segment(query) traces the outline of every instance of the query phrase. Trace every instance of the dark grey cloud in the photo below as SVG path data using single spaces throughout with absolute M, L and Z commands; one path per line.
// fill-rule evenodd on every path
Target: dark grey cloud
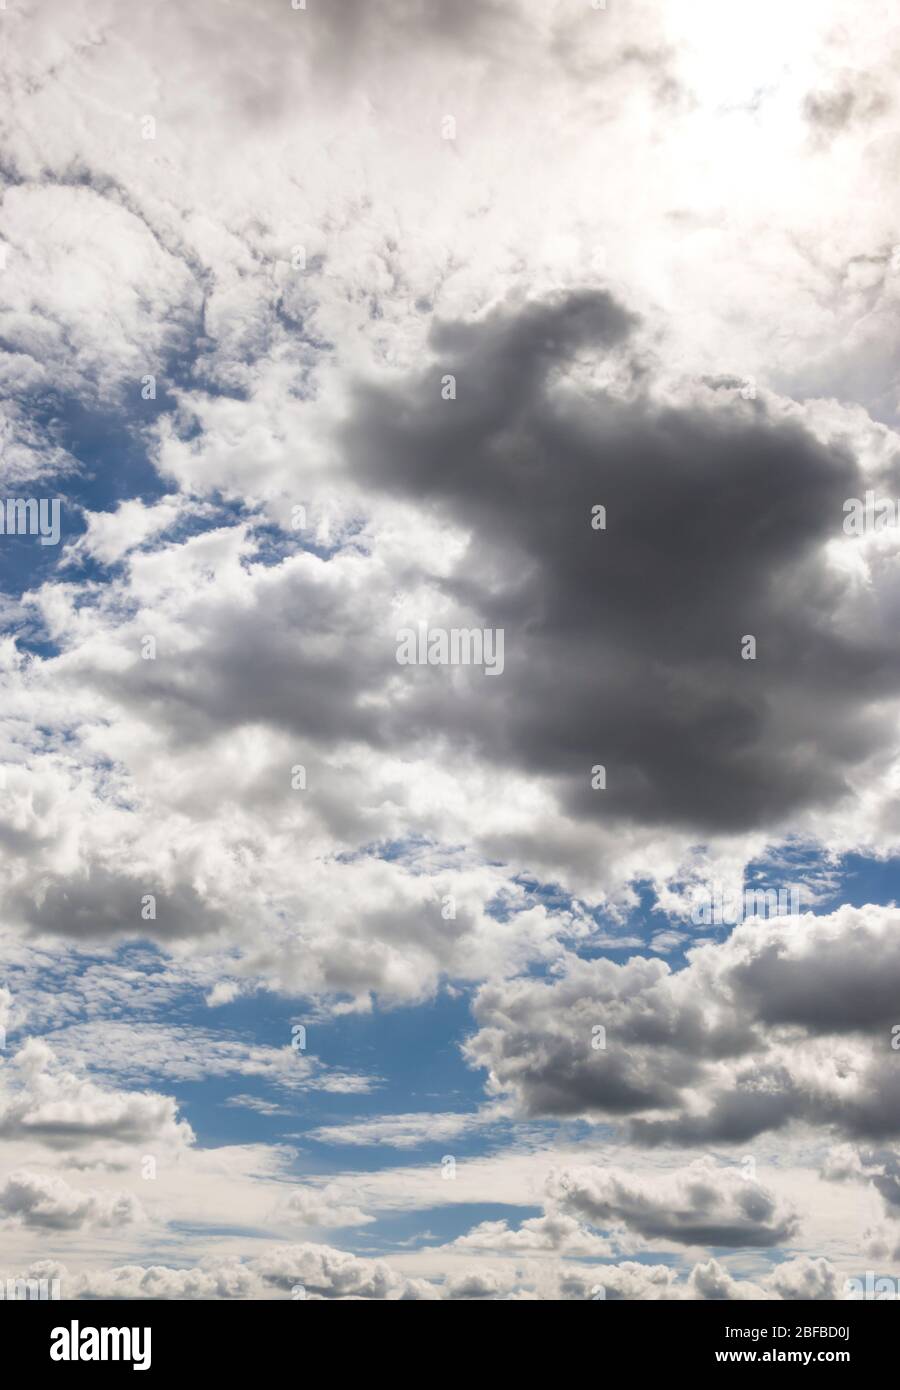
M 20 886 L 6 896 L 5 911 L 12 920 L 17 920 L 34 932 L 47 932 L 84 941 L 100 940 L 111 937 L 150 937 L 161 940 L 196 937 L 222 929 L 228 922 L 227 915 L 207 902 L 189 882 L 165 888 L 149 874 L 142 878 L 130 877 L 92 864 L 84 873 L 66 876 L 54 874 L 41 875 L 35 883 Z M 143 902 L 148 895 L 155 900 L 153 904 Z
M 718 1086 L 711 1092 L 709 1108 L 699 1115 L 686 1109 L 671 1118 L 653 1119 L 633 1118 L 629 1131 L 636 1142 L 651 1146 L 664 1144 L 687 1145 L 715 1142 L 742 1144 L 766 1132 L 777 1132 L 794 1123 L 804 1123 L 854 1139 L 885 1140 L 900 1136 L 900 1074 L 876 1052 L 858 1074 L 842 1076 L 842 1090 L 793 1073 L 788 1065 L 768 1065 L 765 1060 L 749 1062 L 735 1073 L 726 1086 Z
M 500 308 L 479 323 L 436 323 L 431 338 L 433 365 L 396 387 L 361 386 L 344 441 L 357 478 L 371 488 L 414 501 L 471 532 L 469 551 L 443 589 L 506 633 L 506 671 L 501 680 L 479 684 L 477 702 L 423 682 L 402 706 L 396 728 L 407 739 L 454 736 L 484 756 L 553 781 L 568 814 L 728 831 L 775 825 L 807 807 L 832 804 L 847 793 L 846 773 L 884 744 L 889 719 L 879 701 L 900 689 L 900 658 L 887 636 L 842 625 L 838 614 L 851 589 L 824 561 L 823 545 L 841 532 L 843 500 L 863 494 L 864 482 L 849 448 L 823 445 L 798 423 L 774 416 L 764 404 L 718 390 L 678 406 L 660 404 L 642 386 L 646 370 L 628 342 L 635 320 L 607 294 L 590 291 L 534 305 Z M 562 374 L 577 361 L 610 356 L 632 375 L 628 399 L 567 385 Z M 609 789 L 601 796 L 591 789 L 590 768 L 605 764 Z M 758 641 L 757 661 L 741 660 L 741 638 L 749 633 Z M 440 383 L 445 372 L 457 379 L 457 400 L 442 401 Z M 607 507 L 607 531 L 590 527 L 595 503 Z
M 824 949 L 814 962 L 805 956 L 793 957 L 782 940 L 768 941 L 731 971 L 728 978 L 737 995 L 759 1021 L 768 1025 L 799 1024 L 811 1032 L 841 1033 L 883 1027 L 889 1035 L 891 1025 L 897 1020 L 900 973 L 900 942 L 895 936 L 876 936 L 864 927 Z

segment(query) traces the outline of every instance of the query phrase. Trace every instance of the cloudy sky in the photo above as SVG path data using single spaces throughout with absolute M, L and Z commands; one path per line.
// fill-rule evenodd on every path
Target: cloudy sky
M 849 1278 L 900 1275 L 900 555 L 900 229 L 896 6 L 783 0 L 195 0 L 144 6 L 120 0 L 6 0 L 3 9 L 0 193 L 0 621 L 0 1276 L 53 1275 L 67 1297 L 447 1299 L 843 1299 Z M 485 663 L 398 661 L 408 633 L 479 633 Z M 59 499 L 59 542 L 31 522 Z

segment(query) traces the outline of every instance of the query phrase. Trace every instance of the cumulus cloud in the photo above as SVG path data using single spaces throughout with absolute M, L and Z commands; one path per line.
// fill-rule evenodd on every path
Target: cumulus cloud
M 366 1224 L 374 1219 L 357 1206 L 346 1202 L 343 1190 L 339 1184 L 328 1184 L 322 1187 L 298 1187 L 291 1191 L 278 1210 L 285 1220 L 304 1226 L 323 1228 L 339 1228 Z
M 865 490 L 859 466 L 846 444 L 822 445 L 796 415 L 733 395 L 725 405 L 696 395 L 676 404 L 653 399 L 639 358 L 630 365 L 640 384 L 628 393 L 565 379 L 582 358 L 600 361 L 630 333 L 630 316 L 608 295 L 594 290 L 544 303 L 499 308 L 478 323 L 441 323 L 432 333 L 433 368 L 395 387 L 362 389 L 347 447 L 358 471 L 370 484 L 441 510 L 471 537 L 457 567 L 433 582 L 506 633 L 506 677 L 451 703 L 433 678 L 400 691 L 398 716 L 411 740 L 454 731 L 489 760 L 512 763 L 551 780 L 568 815 L 688 825 L 700 833 L 776 825 L 789 814 L 838 801 L 848 790 L 847 774 L 885 744 L 884 699 L 898 692 L 898 667 L 880 634 L 864 639 L 854 620 L 856 589 L 832 570 L 825 547 L 841 534 L 843 500 Z M 441 372 L 454 374 L 458 398 L 440 409 Z M 589 776 L 595 762 L 606 766 L 607 795 L 596 795 Z M 740 659 L 745 633 L 758 642 L 758 666 Z M 597 504 L 606 508 L 605 529 L 591 527 Z
M 31 1139 L 49 1148 L 70 1149 L 106 1140 L 129 1145 L 152 1140 L 168 1148 L 188 1145 L 194 1138 L 189 1124 L 178 1118 L 174 1099 L 147 1091 L 118 1091 L 98 1084 L 85 1076 L 67 1072 L 56 1063 L 51 1047 L 38 1039 L 28 1039 L 0 1075 L 0 1133 L 6 1139 Z
M 595 1226 L 606 1227 L 619 1221 L 648 1239 L 661 1239 L 689 1246 L 744 1247 L 769 1247 L 787 1242 L 797 1228 L 797 1216 L 782 1205 L 773 1194 L 735 1169 L 719 1168 L 699 1160 L 671 1180 L 650 1185 L 621 1171 L 593 1168 L 562 1172 L 555 1177 L 552 1189 L 565 1210 L 578 1214 Z
M 740 1141 L 796 1123 L 816 1124 L 848 1136 L 886 1137 L 899 1132 L 898 1075 L 892 1065 L 892 972 L 896 967 L 894 908 L 841 908 L 829 915 L 766 919 L 738 925 L 726 941 L 695 947 L 686 970 L 674 972 L 662 961 L 636 957 L 624 964 L 570 957 L 557 978 L 545 982 L 521 979 L 481 988 L 474 1008 L 481 1028 L 466 1044 L 470 1061 L 488 1068 L 490 1089 L 513 1095 L 527 1114 L 579 1114 L 629 1119 L 631 1136 L 642 1143 Z M 595 1024 L 605 1027 L 606 1049 L 593 1048 Z
M 452 1243 L 456 1249 L 477 1251 L 494 1251 L 526 1255 L 544 1252 L 554 1252 L 570 1257 L 593 1257 L 608 1256 L 614 1253 L 614 1244 L 588 1231 L 575 1217 L 556 1212 L 540 1217 L 526 1219 L 514 1230 L 506 1220 L 482 1222 Z
M 65 1231 L 77 1230 L 86 1227 L 117 1228 L 130 1225 L 143 1217 L 142 1207 L 133 1194 L 126 1192 L 111 1195 L 80 1192 L 55 1175 L 24 1172 L 17 1172 L 8 1176 L 0 1188 L 0 1212 L 5 1217 L 37 1229 Z
M 473 1268 L 443 1281 L 403 1277 L 392 1271 L 385 1261 L 360 1258 L 330 1246 L 307 1244 L 269 1248 L 263 1255 L 248 1259 L 212 1257 L 199 1266 L 178 1269 L 167 1266 L 128 1265 L 68 1272 L 64 1266 L 44 1261 L 32 1266 L 23 1277 L 59 1277 L 66 1297 L 77 1299 L 212 1299 L 216 1300 L 274 1298 L 318 1300 L 407 1301 L 529 1300 L 540 1296 L 526 1276 L 491 1267 Z M 734 1278 L 714 1259 L 694 1266 L 684 1278 L 668 1266 L 628 1262 L 598 1266 L 589 1271 L 560 1265 L 544 1292 L 562 1300 L 605 1298 L 649 1301 L 841 1299 L 828 1263 L 803 1258 L 788 1262 L 758 1281 Z

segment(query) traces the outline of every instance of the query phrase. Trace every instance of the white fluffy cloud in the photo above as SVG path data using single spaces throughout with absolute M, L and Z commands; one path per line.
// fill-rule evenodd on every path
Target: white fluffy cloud
M 366 1224 L 373 1219 L 357 1206 L 346 1203 L 341 1187 L 337 1184 L 329 1184 L 321 1188 L 296 1187 L 290 1192 L 279 1209 L 282 1217 L 289 1222 L 309 1227 L 324 1228 L 339 1228 Z
M 141 1219 L 143 1214 L 139 1203 L 133 1194 L 127 1192 L 111 1195 L 82 1192 L 72 1188 L 62 1179 L 54 1175 L 23 1172 L 16 1172 L 7 1177 L 0 1188 L 0 1211 L 6 1218 L 23 1222 L 27 1226 L 48 1230 L 76 1230 L 85 1226 L 114 1227 L 126 1226 Z
M 177 1108 L 172 1098 L 148 1092 L 117 1091 L 97 1084 L 85 1076 L 70 1073 L 56 1065 L 52 1050 L 43 1042 L 34 1038 L 26 1042 L 3 1070 L 0 1103 L 0 1131 L 6 1140 L 27 1138 L 51 1148 L 72 1149 L 102 1141 L 123 1144 L 158 1143 L 167 1148 L 183 1146 L 193 1140 L 189 1124 L 177 1118 Z

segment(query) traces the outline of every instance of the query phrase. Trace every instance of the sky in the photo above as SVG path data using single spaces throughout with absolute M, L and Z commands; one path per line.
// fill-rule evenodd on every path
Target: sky
M 7 0 L 0 10 L 0 478 L 0 1278 L 57 1278 L 63 1299 L 844 1300 L 868 1273 L 900 1287 L 900 549 L 900 232 L 896 6 L 679 0 L 202 0 L 151 6 L 116 0 Z

